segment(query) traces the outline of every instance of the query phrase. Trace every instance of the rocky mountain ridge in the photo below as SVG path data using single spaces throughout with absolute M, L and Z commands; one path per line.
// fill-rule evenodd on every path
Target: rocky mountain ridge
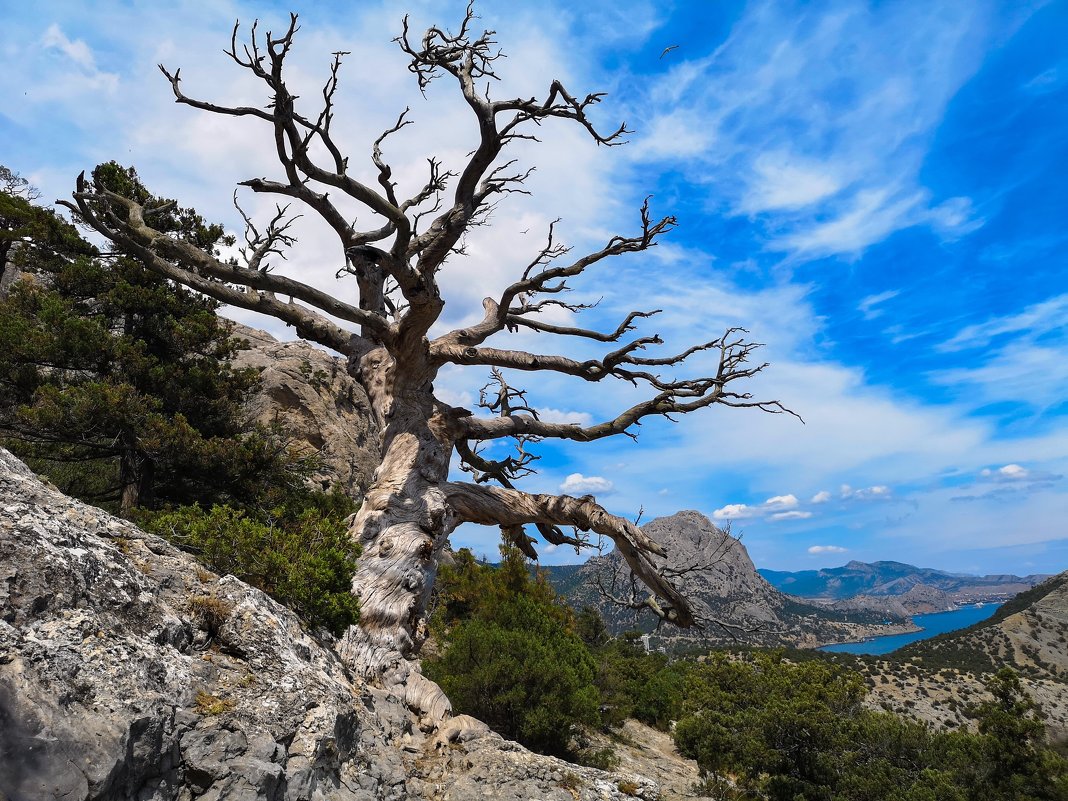
M 799 571 L 780 571 L 761 569 L 760 574 L 779 590 L 809 600 L 828 604 L 861 596 L 894 598 L 899 601 L 909 614 L 914 614 L 951 609 L 960 604 L 1005 600 L 1034 586 L 1049 576 L 1042 573 L 1027 576 L 1001 575 L 975 576 L 919 567 L 894 561 L 861 562 L 854 560 L 841 567 Z
M 759 574 L 742 543 L 719 528 L 700 512 L 689 510 L 651 521 L 642 527 L 644 532 L 667 549 L 668 558 L 655 560 L 684 587 L 685 594 L 693 600 L 705 624 L 700 630 L 657 630 L 657 618 L 649 612 L 634 612 L 609 599 L 630 600 L 631 587 L 621 557 L 614 552 L 592 558 L 580 567 L 547 572 L 548 578 L 576 610 L 588 605 L 597 608 L 615 634 L 630 628 L 654 633 L 658 643 L 671 646 L 728 644 L 783 645 L 806 647 L 916 630 L 904 613 L 895 617 L 884 611 L 821 608 L 778 591 Z M 639 587 L 635 598 L 643 597 Z
M 218 577 L 166 542 L 45 485 L 5 450 L 0 451 L 0 798 L 12 801 L 61 800 L 226 801 L 367 801 L 490 798 L 517 801 L 536 798 L 557 801 L 659 797 L 655 782 L 631 773 L 606 773 L 533 754 L 470 721 L 425 733 L 399 698 L 353 678 L 334 652 L 330 635 L 309 633 L 292 612 L 232 576 Z

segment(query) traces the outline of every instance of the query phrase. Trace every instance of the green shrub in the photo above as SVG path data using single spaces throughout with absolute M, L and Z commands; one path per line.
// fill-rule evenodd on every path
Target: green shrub
M 599 696 L 594 682 L 595 662 L 573 627 L 573 614 L 557 600 L 551 587 L 539 576 L 531 576 L 521 553 L 513 549 L 503 549 L 504 560 L 499 568 L 477 564 L 469 552 L 460 552 L 454 567 L 444 569 L 439 580 L 438 606 L 433 628 L 446 645 L 441 656 L 423 661 L 424 673 L 442 686 L 458 712 L 476 716 L 501 734 L 540 752 L 566 756 L 577 725 L 599 723 Z
M 359 619 L 358 603 L 350 590 L 359 550 L 348 534 L 345 519 L 354 508 L 352 502 L 338 494 L 327 495 L 307 493 L 303 498 L 289 498 L 286 503 L 259 514 L 229 506 L 214 506 L 208 511 L 197 505 L 181 507 L 175 510 L 141 515 L 139 521 L 144 528 L 195 554 L 203 564 L 219 574 L 232 574 L 267 593 L 295 611 L 311 625 L 325 627 L 337 636 Z

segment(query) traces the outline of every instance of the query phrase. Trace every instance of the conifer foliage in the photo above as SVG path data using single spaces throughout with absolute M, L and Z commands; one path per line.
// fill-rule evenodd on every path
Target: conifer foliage
M 241 405 L 256 382 L 256 372 L 233 369 L 228 363 L 240 343 L 230 337 L 230 325 L 215 314 L 219 303 L 166 280 L 128 256 L 112 256 L 99 251 L 52 211 L 34 204 L 26 186 L 13 179 L 0 194 L 0 251 L 5 257 L 6 290 L 0 300 L 0 433 L 6 445 L 71 495 L 128 514 L 138 507 L 244 497 L 254 494 L 268 475 L 283 476 L 288 459 L 281 439 L 247 427 Z M 207 224 L 194 210 L 173 208 L 159 215 L 158 223 L 171 234 L 213 251 L 229 241 L 220 226 Z M 110 162 L 96 168 L 97 179 L 118 191 L 142 192 L 135 171 Z

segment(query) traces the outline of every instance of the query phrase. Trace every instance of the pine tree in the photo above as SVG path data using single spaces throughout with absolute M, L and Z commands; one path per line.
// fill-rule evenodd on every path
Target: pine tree
M 257 381 L 254 371 L 233 370 L 228 363 L 240 343 L 230 336 L 230 324 L 216 316 L 217 302 L 187 290 L 150 271 L 132 257 L 102 254 L 52 211 L 33 204 L 29 192 L 5 191 L 0 192 L 0 237 L 7 260 L 22 276 L 0 300 L 0 433 L 6 445 L 71 495 L 130 514 L 135 508 L 160 504 L 244 500 L 271 475 L 284 471 L 288 458 L 281 440 L 262 431 L 246 432 L 242 403 Z M 228 241 L 221 226 L 207 224 L 194 210 L 171 207 L 158 215 L 157 223 L 171 234 L 214 252 Z M 96 170 L 102 184 L 127 193 L 140 186 L 134 171 L 109 162 Z M 25 186 L 9 182 L 3 188 L 15 191 Z

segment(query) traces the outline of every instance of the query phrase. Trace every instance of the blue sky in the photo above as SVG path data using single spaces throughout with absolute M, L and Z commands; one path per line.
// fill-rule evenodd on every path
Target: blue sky
M 711 338 L 731 324 L 749 327 L 771 365 L 750 387 L 759 397 L 780 399 L 806 420 L 724 408 L 642 426 L 640 439 L 542 447 L 541 474 L 526 481 L 529 490 L 592 492 L 613 512 L 646 519 L 693 507 L 741 534 L 757 565 L 788 570 L 889 558 L 964 572 L 1054 572 L 1068 568 L 1068 328 L 1068 47 L 1068 4 L 1009 2 L 648 3 L 480 3 L 478 11 L 508 54 L 497 95 L 535 95 L 558 76 L 575 92 L 608 91 L 597 117 L 608 128 L 625 119 L 634 132 L 625 148 L 597 148 L 574 130 L 545 126 L 543 143 L 516 151 L 524 163 L 537 164 L 532 196 L 511 198 L 469 243 L 470 257 L 444 277 L 449 325 L 480 315 L 480 299 L 504 285 L 536 250 L 548 221 L 561 217 L 560 234 L 577 249 L 595 249 L 612 233 L 633 230 L 642 197 L 652 193 L 655 212 L 678 215 L 681 227 L 652 254 L 604 266 L 575 287 L 576 299 L 604 299 L 582 322 L 610 328 L 633 306 L 666 310 L 647 330 L 680 345 Z M 354 161 L 407 104 L 416 122 L 388 151 L 401 181 L 417 182 L 428 154 L 456 164 L 470 148 L 471 124 L 453 89 L 442 80 L 422 100 L 394 44 L 404 10 L 412 11 L 414 28 L 459 22 L 462 7 L 450 2 L 330 4 L 69 2 L 36 4 L 0 2 L 6 24 L 0 34 L 0 161 L 33 180 L 49 199 L 69 195 L 76 173 L 110 157 L 136 166 L 151 187 L 237 229 L 230 196 L 237 180 L 274 173 L 269 137 L 256 125 L 176 107 L 155 63 L 181 68 L 187 93 L 220 102 L 263 103 L 262 91 L 221 54 L 235 18 L 280 29 L 291 7 L 302 19 L 291 81 L 315 96 L 333 50 L 348 50 L 337 123 Z M 537 407 L 561 419 L 597 420 L 634 398 L 627 387 L 594 387 L 551 376 L 525 382 Z M 328 234 L 307 219 L 285 270 L 331 287 L 339 256 Z M 450 401 L 472 400 L 485 376 L 458 369 L 441 377 L 438 388 Z M 495 531 L 458 530 L 453 541 L 493 555 Z M 574 551 L 543 549 L 545 562 L 576 561 Z M 287 335 L 270 321 L 238 313 L 240 320 Z M 519 343 L 546 350 L 548 343 L 528 335 Z M 248 207 L 265 214 L 269 206 L 249 197 Z

